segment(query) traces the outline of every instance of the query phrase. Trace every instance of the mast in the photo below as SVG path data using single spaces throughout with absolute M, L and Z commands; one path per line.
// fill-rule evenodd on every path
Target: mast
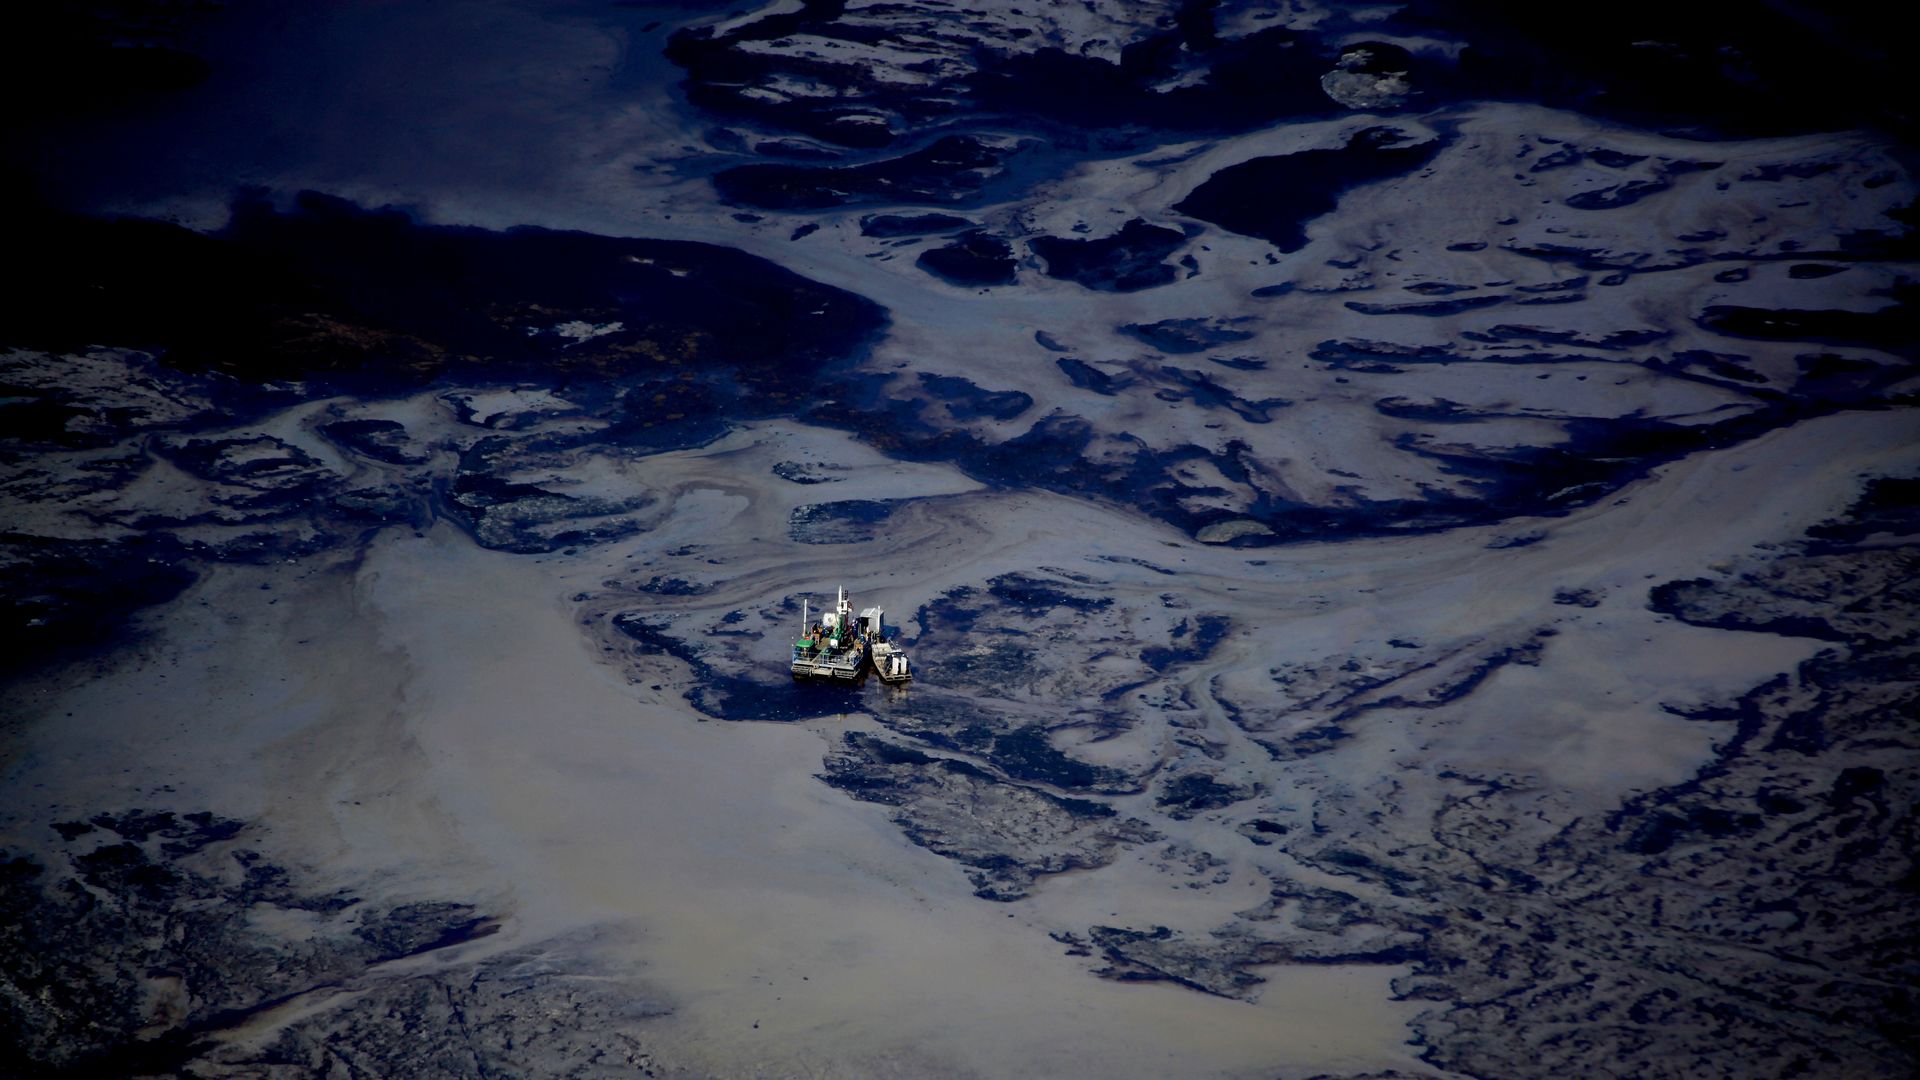
M 805 636 L 810 627 L 808 608 L 808 604 L 809 598 L 803 597 L 803 612 L 801 636 Z

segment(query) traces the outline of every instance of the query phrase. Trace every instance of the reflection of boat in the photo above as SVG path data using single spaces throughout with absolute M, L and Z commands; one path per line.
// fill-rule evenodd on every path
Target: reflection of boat
M 906 653 L 887 641 L 882 609 L 873 606 L 860 611 L 856 618 L 843 588 L 839 588 L 834 609 L 822 615 L 818 624 L 810 621 L 808 601 L 803 600 L 802 635 L 793 643 L 790 670 L 795 680 L 825 680 L 849 682 L 860 680 L 871 663 L 884 682 L 903 683 L 912 678 Z

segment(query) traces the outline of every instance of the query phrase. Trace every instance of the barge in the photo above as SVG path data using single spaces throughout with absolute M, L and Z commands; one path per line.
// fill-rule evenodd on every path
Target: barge
M 871 668 L 885 683 L 898 685 L 912 680 L 911 667 L 905 652 L 887 639 L 882 608 L 868 607 L 855 614 L 842 586 L 837 591 L 835 608 L 822 614 L 818 622 L 811 621 L 809 601 L 803 598 L 801 636 L 793 643 L 790 670 L 796 681 L 858 682 Z

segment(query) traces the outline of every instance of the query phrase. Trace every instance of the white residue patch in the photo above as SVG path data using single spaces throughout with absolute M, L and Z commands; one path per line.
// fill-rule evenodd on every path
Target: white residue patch
M 580 320 L 575 320 L 556 325 L 552 331 L 559 336 L 569 338 L 576 344 L 589 340 L 619 332 L 625 328 L 623 322 L 617 321 L 597 325 Z
M 1222 544 L 1247 536 L 1267 536 L 1273 534 L 1273 530 L 1263 523 L 1249 519 L 1240 519 L 1208 525 L 1197 532 L 1196 539 L 1203 543 L 1214 544 Z
M 448 393 L 441 398 L 467 423 L 489 427 L 520 419 L 531 419 L 571 412 L 576 406 L 542 388 L 522 387 L 511 389 Z

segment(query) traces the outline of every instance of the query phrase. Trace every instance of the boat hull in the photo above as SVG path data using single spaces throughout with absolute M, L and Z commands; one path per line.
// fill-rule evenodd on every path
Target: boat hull
M 843 659 L 799 660 L 792 663 L 790 669 L 793 678 L 797 681 L 855 682 L 865 674 L 867 666 L 864 657 L 858 661 Z

